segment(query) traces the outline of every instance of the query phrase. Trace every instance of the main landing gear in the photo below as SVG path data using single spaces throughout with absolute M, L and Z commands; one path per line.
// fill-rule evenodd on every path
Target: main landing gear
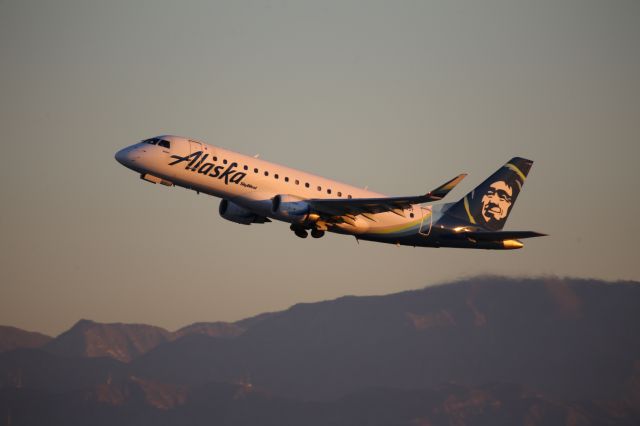
M 303 239 L 308 237 L 308 233 L 306 229 L 299 225 L 293 224 L 289 228 L 294 232 L 296 236 Z
M 315 228 L 311 230 L 311 236 L 314 238 L 320 238 L 324 236 L 325 232 L 325 231 Z
M 298 237 L 303 239 L 308 237 L 308 231 L 304 228 L 298 225 L 291 225 L 290 228 L 295 234 Z M 312 228 L 311 230 L 311 234 L 312 238 L 320 238 L 324 236 L 325 232 L 326 231 L 316 228 Z

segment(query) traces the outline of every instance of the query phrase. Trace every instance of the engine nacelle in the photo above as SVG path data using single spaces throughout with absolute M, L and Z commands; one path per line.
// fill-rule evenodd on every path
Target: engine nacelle
M 220 204 L 219 209 L 220 216 L 227 220 L 241 224 L 248 225 L 252 223 L 263 223 L 265 218 L 260 217 L 253 212 L 230 201 L 223 199 Z
M 282 195 L 276 195 L 272 200 L 272 212 L 274 215 L 287 220 L 292 220 L 296 222 L 301 222 L 306 220 L 311 210 L 309 205 L 305 199 L 291 195 L 284 194 Z

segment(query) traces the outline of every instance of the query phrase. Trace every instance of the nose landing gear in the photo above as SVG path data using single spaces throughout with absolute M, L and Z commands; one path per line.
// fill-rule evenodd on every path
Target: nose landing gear
M 312 237 L 317 239 L 323 237 L 325 233 L 325 231 L 315 228 L 313 230 L 312 228 L 311 235 Z

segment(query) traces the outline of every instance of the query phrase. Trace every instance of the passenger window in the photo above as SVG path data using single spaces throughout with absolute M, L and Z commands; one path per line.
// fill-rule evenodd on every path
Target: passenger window
M 342 197 L 342 193 L 340 191 L 338 192 L 337 193 L 338 197 Z
M 318 186 L 317 189 L 319 191 L 323 190 L 322 189 L 321 186 Z
M 285 182 L 289 182 L 289 178 L 287 177 L 284 178 Z
M 246 172 L 248 170 L 248 166 L 247 165 L 243 165 L 245 166 L 243 167 Z
M 300 183 L 298 179 L 296 179 L 295 182 L 296 185 L 300 185 L 298 184 Z
M 349 194 L 348 197 L 348 199 L 352 199 L 352 195 Z
M 331 189 L 327 189 L 327 193 L 330 194 L 332 193 L 332 190 Z
M 223 164 L 227 164 L 228 162 L 225 158 L 223 161 Z
M 268 170 L 267 172 L 266 170 L 264 173 L 264 176 L 268 176 L 269 174 Z
M 213 160 L 215 163 L 218 159 L 217 158 L 217 156 L 213 156 Z
M 274 174 L 274 178 L 277 179 L 279 178 L 279 175 L 278 174 Z
M 254 173 L 258 173 L 259 172 L 258 168 L 254 168 Z
M 305 182 L 305 187 L 309 188 L 310 186 L 311 185 L 307 182 L 306 184 Z

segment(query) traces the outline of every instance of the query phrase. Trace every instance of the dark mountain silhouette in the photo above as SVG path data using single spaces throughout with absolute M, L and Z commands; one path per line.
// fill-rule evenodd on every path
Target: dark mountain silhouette
M 27 331 L 17 328 L 9 326 L 0 326 L 0 352 L 3 352 L 20 348 L 36 348 L 44 346 L 46 343 L 52 339 L 51 337 L 40 333 Z
M 5 414 L 16 424 L 230 424 L 381 425 L 640 424 L 640 283 L 546 278 L 542 279 L 515 279 L 484 277 L 387 296 L 345 297 L 331 301 L 296 305 L 287 310 L 233 323 L 197 323 L 173 333 L 150 326 L 106 325 L 83 321 L 47 345 L 47 351 L 56 340 L 81 350 L 48 353 L 38 349 L 20 349 L 0 354 L 0 425 Z M 103 356 L 129 354 L 124 363 Z
M 223 322 L 198 322 L 182 328 L 174 332 L 173 335 L 176 338 L 182 337 L 187 335 L 198 334 L 206 335 L 212 337 L 237 337 L 245 331 L 245 328 L 233 323 Z
M 178 330 L 173 333 L 174 339 L 195 334 L 201 334 L 213 337 L 236 337 L 242 334 L 251 327 L 269 318 L 275 314 L 273 313 L 264 313 L 259 315 L 248 318 L 235 322 L 200 322 L 189 325 Z
M 38 349 L 20 349 L 0 354 L 0 388 L 32 389 L 48 391 L 69 391 L 88 388 L 97 385 L 123 379 L 128 376 L 126 365 L 110 358 L 71 358 L 57 356 Z
M 132 367 L 139 375 L 192 385 L 213 381 L 234 381 L 249 374 L 256 385 L 289 397 L 330 398 L 371 386 L 406 388 L 430 387 L 451 381 L 473 385 L 495 382 L 519 383 L 562 398 L 617 398 L 623 393 L 625 384 L 640 356 L 640 288 L 636 283 L 606 283 L 584 280 L 482 278 L 392 295 L 375 297 L 345 297 L 333 301 L 298 305 L 263 320 L 235 339 L 222 339 L 203 336 L 188 336 L 158 347 L 133 362 Z
M 312 402 L 276 397 L 260 391 L 249 390 L 240 385 L 221 383 L 209 383 L 187 391 L 179 387 L 148 382 L 134 378 L 117 384 L 99 385 L 92 388 L 73 392 L 57 393 L 26 389 L 0 389 L 0 413 L 6 414 L 7 423 L 25 425 L 135 425 L 146 424 L 161 425 L 232 425 L 236 426 L 263 425 L 286 426 L 367 425 L 374 426 L 405 425 L 508 426 L 521 424 L 529 426 L 556 425 L 637 425 L 640 418 L 638 411 L 625 402 L 556 401 L 517 385 L 497 384 L 473 388 L 455 384 L 446 384 L 434 389 L 423 390 L 372 389 L 355 393 L 330 402 Z
M 238 321 L 233 323 L 245 329 L 246 330 L 278 314 L 280 312 L 268 312 L 260 314 L 244 319 Z

